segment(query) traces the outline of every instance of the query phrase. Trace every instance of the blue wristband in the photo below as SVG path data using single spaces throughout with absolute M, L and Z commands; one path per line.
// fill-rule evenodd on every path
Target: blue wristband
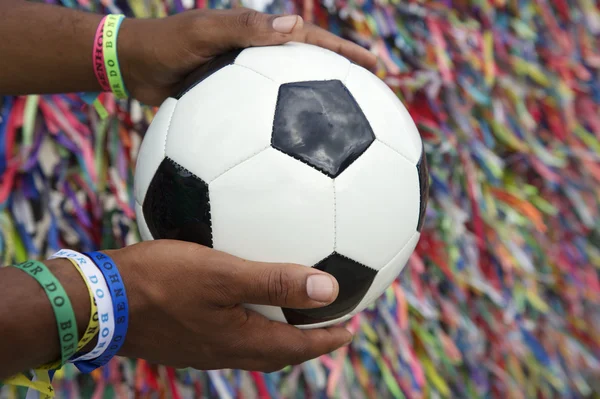
M 117 353 L 124 343 L 128 325 L 129 307 L 125 287 L 117 267 L 110 257 L 100 252 L 90 252 L 85 254 L 94 262 L 105 278 L 112 299 L 115 324 L 115 329 L 114 334 L 106 349 L 102 355 L 96 359 L 77 362 L 75 364 L 80 371 L 88 373 L 108 363 Z

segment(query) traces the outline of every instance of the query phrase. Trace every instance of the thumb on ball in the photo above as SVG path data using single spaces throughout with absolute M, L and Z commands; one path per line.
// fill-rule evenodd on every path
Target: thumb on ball
M 303 20 L 301 16 L 295 15 L 287 15 L 283 16 L 280 16 L 273 19 L 272 24 L 272 28 L 277 32 L 285 34 L 289 34 L 295 29 L 301 29 L 303 26 Z
M 235 284 L 238 294 L 236 299 L 241 303 L 277 306 L 293 308 L 312 308 L 321 307 L 331 303 L 336 299 L 339 291 L 338 283 L 334 277 L 316 269 L 294 264 L 282 264 L 255 262 L 244 262 L 235 273 L 236 277 Z

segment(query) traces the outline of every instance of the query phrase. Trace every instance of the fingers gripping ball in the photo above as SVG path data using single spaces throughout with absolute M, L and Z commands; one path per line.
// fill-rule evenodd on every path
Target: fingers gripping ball
M 427 200 L 428 177 L 421 139 L 414 122 L 395 94 L 376 76 L 335 53 L 311 45 L 290 43 L 282 46 L 258 47 L 233 52 L 215 59 L 192 74 L 179 93 L 162 104 L 142 143 L 137 166 L 135 184 L 137 218 L 143 240 L 167 238 L 196 242 L 249 260 L 268 262 L 287 262 L 311 266 L 332 274 L 339 283 L 339 295 L 333 304 L 317 309 L 298 309 L 248 305 L 269 318 L 303 327 L 320 327 L 338 323 L 361 311 L 382 294 L 399 274 L 418 242 Z

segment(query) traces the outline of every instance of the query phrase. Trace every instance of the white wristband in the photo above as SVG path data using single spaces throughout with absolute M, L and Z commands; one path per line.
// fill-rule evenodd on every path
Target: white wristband
M 86 256 L 78 252 L 66 249 L 63 249 L 51 256 L 51 259 L 58 258 L 68 258 L 73 260 L 78 264 L 86 278 L 90 287 L 92 288 L 98 311 L 99 328 L 98 341 L 94 349 L 88 353 L 70 361 L 72 363 L 79 361 L 91 360 L 101 356 L 107 348 L 112 339 L 115 329 L 115 322 L 113 312 L 113 304 L 108 287 L 103 275 L 92 260 Z

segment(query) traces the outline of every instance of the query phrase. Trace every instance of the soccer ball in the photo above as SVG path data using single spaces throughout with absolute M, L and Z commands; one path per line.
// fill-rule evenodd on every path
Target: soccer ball
M 190 75 L 181 92 L 161 105 L 140 147 L 135 176 L 136 213 L 141 236 L 145 240 L 168 238 L 194 242 L 254 261 L 295 263 L 314 267 L 332 274 L 339 282 L 339 296 L 334 303 L 319 309 L 292 309 L 269 306 L 246 305 L 272 319 L 305 328 L 322 327 L 346 320 L 372 303 L 398 276 L 419 240 L 427 200 L 428 176 L 421 138 L 410 115 L 394 93 L 373 74 L 336 53 L 311 45 L 290 43 L 282 46 L 247 48 L 216 58 Z

